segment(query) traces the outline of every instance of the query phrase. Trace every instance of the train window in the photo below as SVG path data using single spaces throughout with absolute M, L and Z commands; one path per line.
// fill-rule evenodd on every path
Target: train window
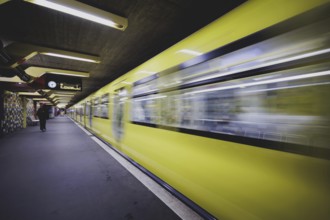
M 84 104 L 85 108 L 85 116 L 89 116 L 90 114 L 90 104 L 91 106 L 90 101 L 86 101 L 85 106 Z
M 180 103 L 177 107 L 181 108 L 178 112 L 181 114 L 178 114 L 179 119 L 180 127 L 186 128 L 190 128 L 194 127 L 195 122 L 194 121 L 195 118 L 198 118 L 198 116 L 193 114 L 200 111 L 193 111 L 199 107 L 197 106 L 194 105 L 196 104 L 193 99 L 195 97 L 188 95 L 181 95 L 181 99 L 177 94 L 177 99 L 179 99 Z M 200 107 L 204 107 L 202 106 L 201 106 Z
M 109 93 L 105 93 L 107 94 L 103 94 L 101 97 L 100 113 L 100 117 L 105 118 L 109 118 L 108 111 L 109 113 Z
M 113 97 L 113 103 L 117 103 L 114 105 L 113 114 L 112 129 L 114 137 L 117 139 L 115 140 L 120 140 L 123 135 L 124 128 L 123 130 L 124 122 L 124 117 L 125 107 L 125 103 L 128 98 L 128 94 L 126 89 L 125 88 L 121 88 L 121 89 L 116 90 Z
M 75 112 L 76 118 L 75 116 L 76 120 L 78 120 L 80 122 L 82 122 L 83 110 L 83 106 L 82 105 L 79 105 L 75 106 Z
M 88 117 L 89 127 L 92 127 L 92 114 L 93 116 L 92 105 L 93 107 L 92 101 L 86 101 L 85 108 L 85 115 Z
M 93 99 L 93 116 L 95 117 L 99 117 L 100 115 L 100 99 L 101 98 L 97 97 Z
M 159 124 L 162 125 L 174 127 L 178 127 L 180 125 L 179 120 L 180 115 L 177 113 L 181 112 L 181 107 L 180 105 L 181 101 L 181 97 L 176 93 L 178 92 L 171 92 L 169 93 L 158 95 L 159 99 L 160 115 Z M 173 114 L 174 111 L 177 114 Z
M 139 122 L 144 123 L 155 124 L 159 121 L 158 119 L 159 117 L 157 105 L 157 100 L 165 98 L 165 96 L 156 94 L 157 95 L 150 95 L 137 98 L 132 100 L 132 106 L 131 121 Z
M 145 78 L 135 83 L 132 91 L 132 96 L 137 96 L 145 94 L 154 93 L 157 91 L 157 77 L 159 77 L 155 74 Z

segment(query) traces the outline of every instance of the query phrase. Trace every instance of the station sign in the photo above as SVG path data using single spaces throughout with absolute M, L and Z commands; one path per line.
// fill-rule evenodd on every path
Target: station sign
M 73 91 L 82 91 L 82 81 L 80 77 L 73 77 L 69 76 L 57 75 L 51 74 L 53 75 L 47 74 L 45 77 L 45 88 L 47 89 L 54 90 Z

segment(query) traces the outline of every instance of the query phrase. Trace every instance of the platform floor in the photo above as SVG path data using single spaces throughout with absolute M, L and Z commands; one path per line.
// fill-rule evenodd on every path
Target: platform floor
M 4 137 L 0 139 L 0 220 L 111 220 L 169 220 L 184 219 L 171 209 L 148 188 L 144 185 L 113 157 L 97 144 L 91 136 L 87 134 L 70 119 L 66 117 L 59 117 L 47 120 L 47 132 L 41 132 L 38 126 L 29 127 Z M 190 213 L 195 219 L 199 218 Z

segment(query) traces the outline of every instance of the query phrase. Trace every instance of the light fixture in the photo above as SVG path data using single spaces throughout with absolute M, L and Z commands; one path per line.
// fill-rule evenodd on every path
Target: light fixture
M 60 97 L 73 97 L 74 95 L 75 94 L 70 95 L 72 94 L 55 94 L 55 96 Z
M 96 63 L 100 63 L 100 61 L 91 59 L 84 58 L 80 57 L 72 56 L 62 54 L 54 53 L 46 52 L 42 52 L 39 54 L 46 55 L 56 57 L 64 58 L 69 59 L 82 61 L 87 62 Z
M 33 98 L 33 100 L 38 101 L 49 101 L 45 98 Z
M 39 54 L 44 55 L 57 57 L 75 60 L 86 62 L 96 63 L 100 63 L 101 61 L 99 56 L 88 54 L 64 50 L 52 48 L 36 45 L 23 43 L 19 42 L 14 42 L 6 46 L 6 50 L 8 53 L 17 54 L 20 58 L 15 63 L 11 65 L 12 68 L 16 67 L 20 65 L 24 62 Z
M 78 1 L 56 0 L 51 1 L 49 0 L 24 0 L 24 1 L 55 10 L 75 16 L 98 23 L 104 25 L 121 30 L 125 30 L 127 26 L 127 19 L 123 17 L 107 12 L 79 2 Z
M 75 92 L 67 92 L 55 91 L 57 92 L 53 94 L 56 95 L 74 95 L 77 93 Z
M 19 92 L 18 94 L 20 95 L 31 96 L 42 96 L 37 92 Z
M 77 77 L 89 77 L 89 73 L 81 72 L 65 71 L 61 72 L 53 71 L 48 71 L 47 73 L 58 75 L 74 76 Z M 70 73 L 71 72 L 73 73 Z

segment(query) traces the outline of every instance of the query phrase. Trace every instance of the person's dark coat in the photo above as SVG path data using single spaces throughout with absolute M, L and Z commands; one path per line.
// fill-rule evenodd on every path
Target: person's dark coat
M 38 115 L 39 120 L 45 119 L 46 121 L 48 114 L 48 113 L 45 107 L 40 107 L 37 112 L 37 117 Z
M 38 119 L 39 117 L 40 125 L 40 129 L 41 131 L 45 131 L 46 129 L 46 121 L 48 117 L 48 110 L 44 107 L 46 106 L 42 106 L 38 109 L 37 113 Z

